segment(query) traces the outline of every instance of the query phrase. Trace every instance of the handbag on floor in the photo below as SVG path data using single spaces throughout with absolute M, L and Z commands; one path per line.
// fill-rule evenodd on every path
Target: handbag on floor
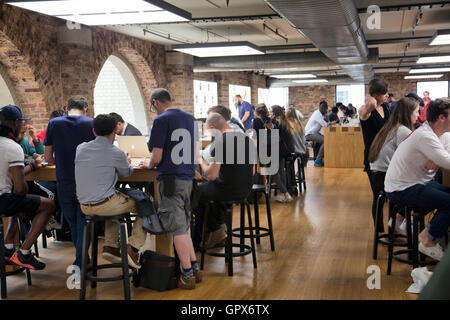
M 137 276 L 134 280 L 134 285 L 143 287 L 159 291 L 164 291 L 176 288 L 176 258 L 157 253 L 149 250 L 144 252 L 141 256 L 141 262 L 140 260 L 141 267 L 138 272 Z

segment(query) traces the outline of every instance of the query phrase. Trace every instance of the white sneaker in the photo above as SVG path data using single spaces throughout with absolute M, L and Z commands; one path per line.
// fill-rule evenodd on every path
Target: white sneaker
M 419 244 L 419 252 L 420 252 L 438 261 L 440 261 L 443 255 L 443 251 L 442 247 L 438 244 L 432 247 L 425 247 L 421 241 Z
M 401 224 L 397 223 L 396 225 L 396 229 L 395 232 L 399 234 L 404 235 L 406 236 L 407 234 L 407 227 L 406 220 L 405 218 Z
M 58 230 L 62 229 L 62 227 L 60 223 L 56 221 L 54 217 L 52 216 L 51 216 L 45 228 L 48 232 L 49 231 L 53 229 L 57 229 Z
M 282 203 L 286 202 L 286 197 L 284 195 L 278 194 L 280 195 L 273 196 L 272 199 L 278 202 Z
M 289 195 L 285 196 L 285 202 L 287 203 L 293 201 L 293 197 L 292 196 L 288 194 Z

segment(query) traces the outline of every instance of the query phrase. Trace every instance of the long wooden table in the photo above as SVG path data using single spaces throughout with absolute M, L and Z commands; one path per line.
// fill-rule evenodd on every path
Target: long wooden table
M 135 168 L 133 173 L 130 177 L 124 178 L 120 178 L 119 181 L 124 182 L 153 182 L 155 199 L 154 199 L 156 208 L 158 205 L 158 197 L 157 182 L 156 178 L 157 174 L 156 170 L 143 169 Z M 34 181 L 38 180 L 43 181 L 56 181 L 56 168 L 53 166 L 49 166 L 30 173 L 26 177 L 26 181 Z M 163 235 L 159 235 L 155 237 L 155 248 L 158 253 L 164 254 L 170 256 L 174 256 L 173 247 L 173 237 Z

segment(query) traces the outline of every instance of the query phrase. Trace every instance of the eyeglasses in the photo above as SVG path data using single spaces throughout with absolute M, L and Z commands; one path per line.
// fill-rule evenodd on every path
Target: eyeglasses
M 151 101 L 150 112 L 155 113 L 156 113 L 156 109 L 155 105 L 154 100 Z

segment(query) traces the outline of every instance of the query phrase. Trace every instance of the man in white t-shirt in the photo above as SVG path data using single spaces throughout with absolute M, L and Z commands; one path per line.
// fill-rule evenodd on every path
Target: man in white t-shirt
M 329 123 L 323 118 L 327 115 L 328 109 L 328 105 L 326 101 L 321 101 L 319 105 L 319 109 L 315 111 L 309 119 L 305 128 L 305 136 L 307 141 L 312 141 L 320 145 L 320 148 L 314 163 L 315 166 L 322 167 L 324 166 L 323 160 L 324 154 L 324 136 L 320 132 L 322 128 L 327 126 L 336 124 L 336 120 Z
M 33 195 L 27 194 L 28 190 L 27 184 L 25 180 L 25 175 L 41 167 L 41 160 L 34 161 L 25 167 L 24 162 L 24 153 L 20 145 L 15 141 L 25 120 L 20 109 L 15 106 L 9 105 L 0 109 L 0 150 L 3 150 L 0 154 L 0 209 L 1 217 L 10 217 L 22 214 L 24 220 L 32 220 L 32 226 L 21 248 L 16 252 L 14 248 L 14 241 L 15 237 L 14 232 L 8 232 L 5 239 L 0 238 L 0 245 L 5 246 L 5 260 L 9 261 L 19 266 L 34 270 L 41 270 L 45 268 L 45 264 L 37 259 L 31 254 L 30 249 L 40 235 L 44 230 L 49 219 L 53 214 L 55 207 L 53 200 Z
M 445 148 L 440 139 L 441 136 L 450 131 L 450 117 L 448 116 L 450 108 L 450 100 L 433 100 L 429 105 L 427 112 L 427 122 L 421 127 L 408 136 L 398 147 L 390 163 L 385 180 L 385 190 L 389 199 L 398 204 L 428 208 L 438 210 L 429 224 L 419 236 L 419 251 L 439 261 L 443 254 L 443 250 L 437 242 L 437 240 L 444 237 L 450 225 L 450 188 L 442 185 L 432 180 L 438 168 L 450 170 L 450 153 Z

